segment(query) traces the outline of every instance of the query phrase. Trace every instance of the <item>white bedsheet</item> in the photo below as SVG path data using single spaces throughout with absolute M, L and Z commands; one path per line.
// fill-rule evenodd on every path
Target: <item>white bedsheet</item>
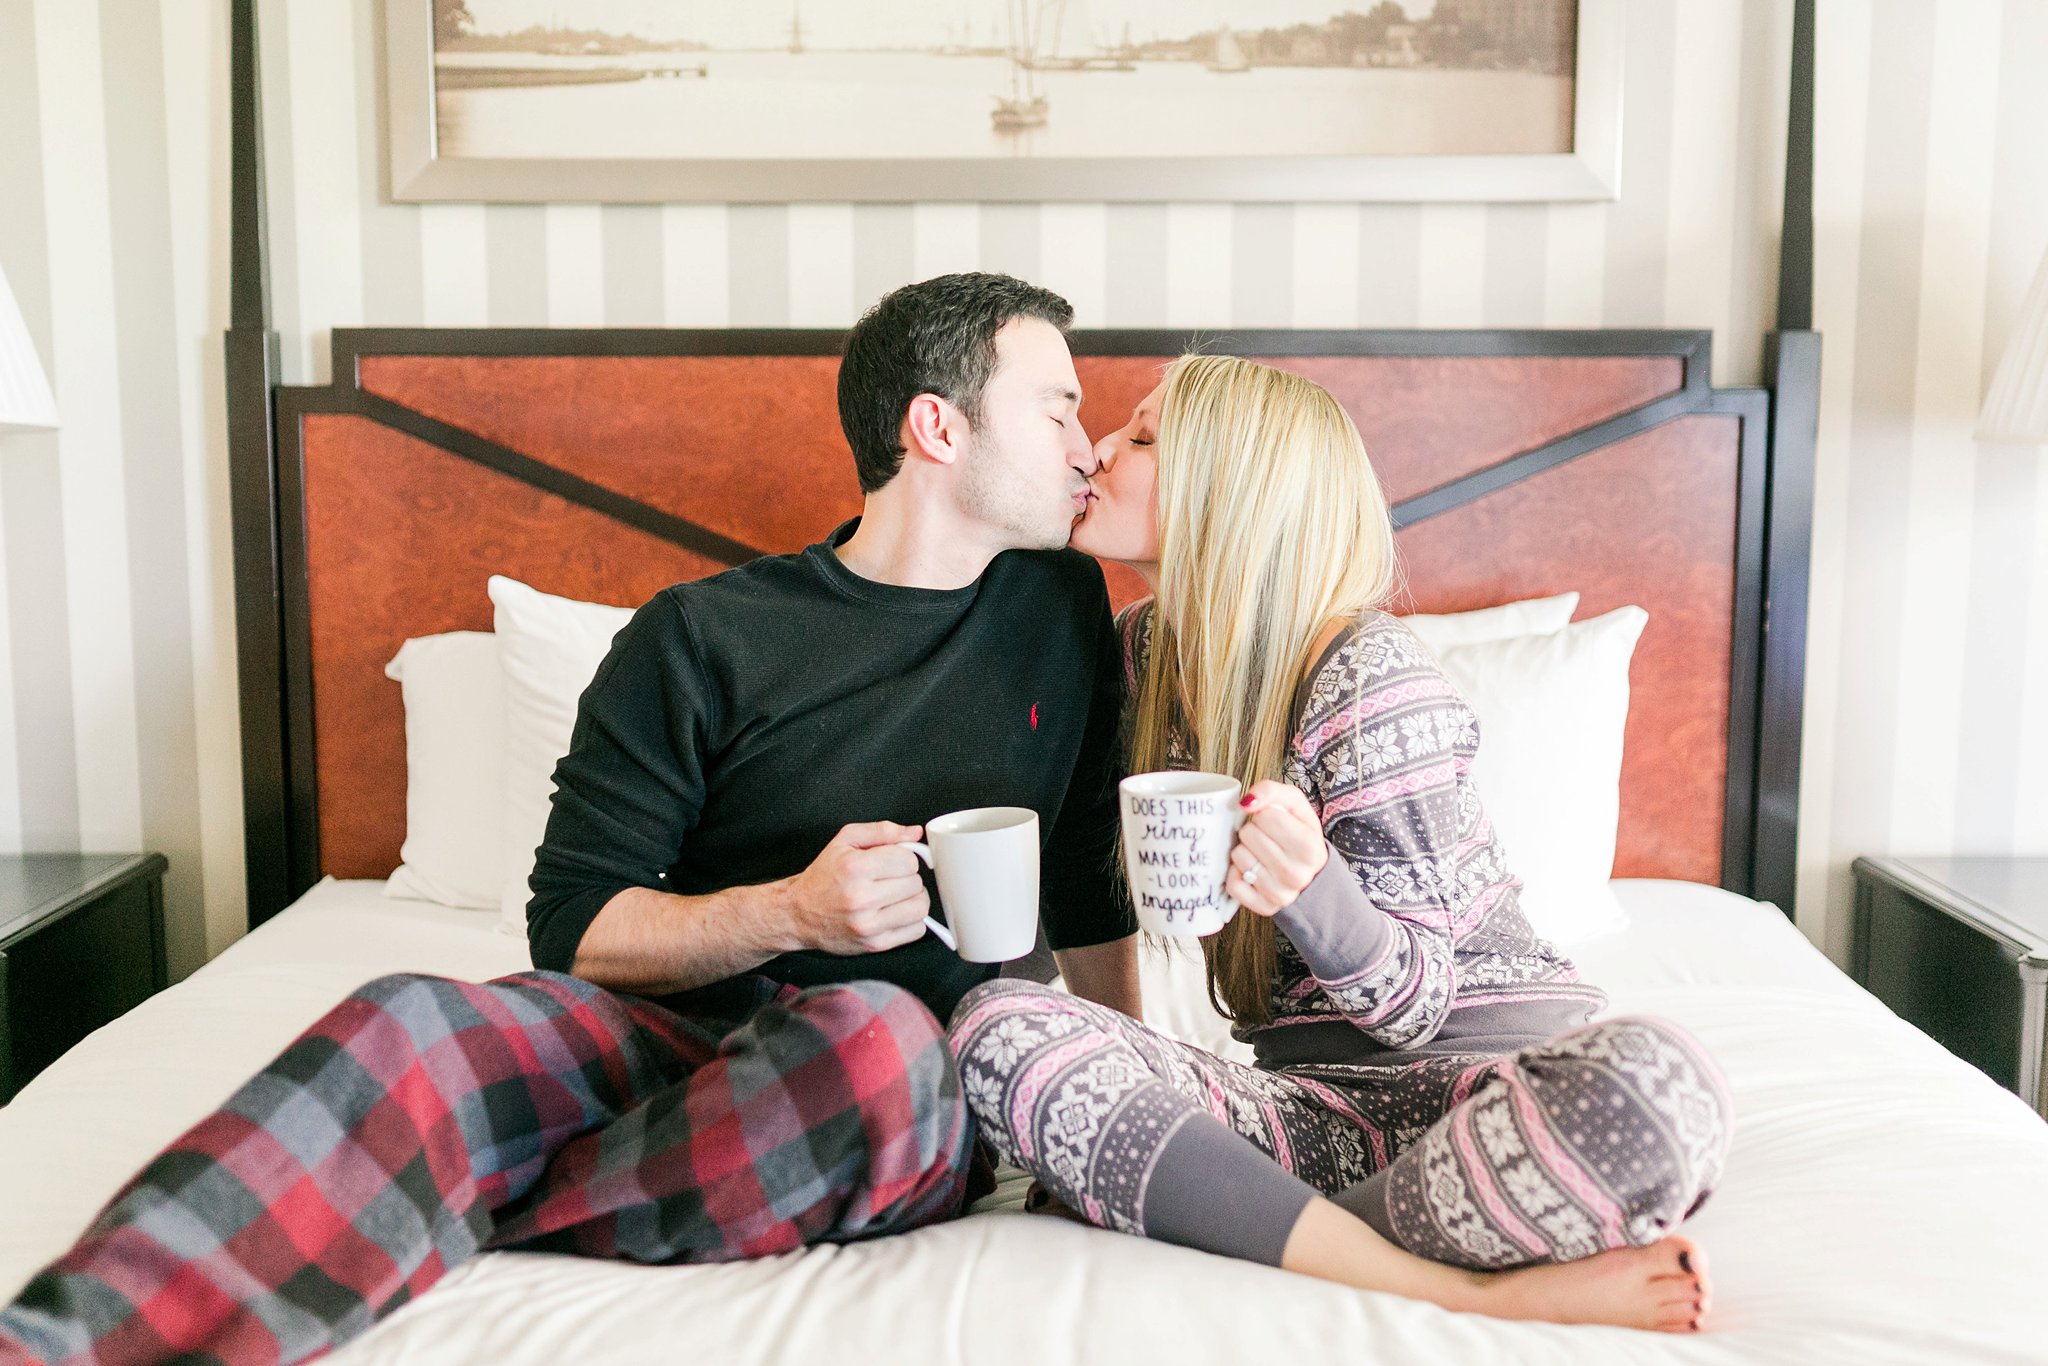
M 1772 909 L 1690 883 L 1617 882 L 1633 927 L 1575 951 L 1587 978 L 1608 988 L 1617 1012 L 1660 1012 L 1693 1028 L 1722 1060 L 1736 1095 L 1738 1129 L 1724 1187 L 1686 1230 L 1707 1247 L 1717 1288 L 1714 1331 L 1697 1338 L 1496 1322 L 1047 1219 L 995 1211 L 889 1240 L 722 1267 L 648 1268 L 512 1253 L 482 1257 L 333 1358 L 344 1363 L 636 1361 L 839 1363 L 1248 1362 L 1327 1359 L 1363 1364 L 1686 1362 L 2041 1362 L 2048 1354 L 2048 1124 L 1847 982 Z M 384 900 L 376 883 L 327 883 L 184 983 L 89 1038 L 0 1112 L 0 1296 L 7 1296 L 67 1243 L 130 1172 L 362 979 L 399 969 L 481 979 L 525 966 L 523 944 L 490 931 L 494 916 Z

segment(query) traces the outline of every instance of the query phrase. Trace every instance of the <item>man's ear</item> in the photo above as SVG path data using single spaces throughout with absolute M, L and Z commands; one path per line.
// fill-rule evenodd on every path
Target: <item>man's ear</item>
M 920 393 L 911 400 L 906 413 L 903 432 L 905 453 L 915 452 L 939 464 L 951 465 L 959 458 L 966 431 L 965 417 L 948 400 L 931 393 Z

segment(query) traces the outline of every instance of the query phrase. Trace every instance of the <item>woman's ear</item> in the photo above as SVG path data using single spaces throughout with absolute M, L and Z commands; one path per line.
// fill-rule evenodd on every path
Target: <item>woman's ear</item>
M 920 393 L 912 399 L 906 412 L 904 431 L 906 453 L 914 452 L 940 464 L 951 465 L 958 459 L 964 430 L 964 416 L 949 402 L 936 394 Z

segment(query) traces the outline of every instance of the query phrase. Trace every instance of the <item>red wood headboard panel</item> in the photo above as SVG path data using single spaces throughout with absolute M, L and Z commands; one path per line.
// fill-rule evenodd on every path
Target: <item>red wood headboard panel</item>
M 319 825 L 323 871 L 338 877 L 386 877 L 396 867 L 405 827 L 405 750 L 399 685 L 383 677 L 383 669 L 407 637 L 457 630 L 492 630 L 493 610 L 484 586 L 491 573 L 505 573 L 544 591 L 589 600 L 637 605 L 668 584 L 718 571 L 722 565 L 358 416 L 316 414 L 306 417 L 304 433 L 309 620 L 312 644 Z
M 813 506 L 830 506 L 833 524 L 858 512 L 859 496 L 836 408 L 835 357 L 459 357 L 364 357 L 359 372 L 363 388 L 773 553 L 802 546 Z M 1331 388 L 1362 430 L 1390 499 L 1409 497 L 1679 389 L 1683 367 L 1675 356 L 1636 357 L 1266 358 Z M 1121 425 L 1171 357 L 1080 357 L 1075 364 L 1084 390 L 1083 424 L 1095 439 Z M 693 480 L 678 481 L 672 461 L 678 450 L 692 451 Z
M 1677 357 L 1264 357 L 1258 359 L 1301 373 L 1330 389 L 1359 426 L 1389 499 L 1398 502 L 1678 390 L 1683 368 Z M 1083 357 L 1076 361 L 1084 392 L 1083 423 L 1096 438 L 1123 424 L 1133 407 L 1157 382 L 1170 357 Z
M 405 356 L 364 358 L 359 369 L 364 388 L 768 553 L 795 551 L 861 510 L 850 450 L 840 431 L 836 398 L 837 357 L 763 356 L 490 358 Z
M 721 569 L 716 562 L 360 415 L 310 414 L 301 429 L 321 869 L 337 876 L 384 877 L 395 865 L 403 831 L 403 726 L 398 687 L 381 670 L 407 636 L 491 627 L 484 579 L 498 571 L 563 595 L 635 605 L 666 584 Z M 1583 617 L 1635 602 L 1651 613 L 1635 662 L 1616 874 L 1720 881 L 1735 584 L 1738 423 L 1731 417 L 1686 416 L 1406 528 L 1400 535 L 1413 609 L 1440 612 L 1577 588 Z M 771 554 L 804 546 L 859 509 L 858 496 L 837 416 L 832 356 L 371 355 L 356 368 L 362 390 Z M 1411 497 L 1678 390 L 1684 376 L 1678 356 L 1335 356 L 1276 359 L 1327 384 L 1354 415 L 1392 499 Z M 1086 427 L 1097 437 L 1117 426 L 1155 381 L 1166 356 L 1079 356 Z M 1127 601 L 1137 584 L 1112 574 L 1113 597 Z
M 1404 529 L 1398 536 L 1414 611 L 1442 612 L 1573 590 L 1581 592 L 1578 620 L 1634 603 L 1650 613 L 1631 666 L 1631 704 L 1626 733 L 1615 876 L 1680 878 L 1716 884 L 1721 872 L 1735 574 L 1737 421 L 1730 416 L 1684 417 Z

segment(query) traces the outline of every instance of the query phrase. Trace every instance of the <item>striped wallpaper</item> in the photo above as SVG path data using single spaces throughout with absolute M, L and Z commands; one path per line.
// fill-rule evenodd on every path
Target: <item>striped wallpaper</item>
M 381 203 L 379 38 L 374 0 L 263 0 L 262 11 L 274 285 L 288 380 L 323 381 L 328 329 L 352 325 L 843 326 L 886 288 L 947 269 L 1006 269 L 1060 289 L 1089 326 L 1707 326 L 1715 332 L 1717 383 L 1755 383 L 1774 296 L 1789 0 L 1629 3 L 1622 198 L 1593 205 L 1017 205 L 409 206 Z M 173 968 L 185 972 L 240 933 L 240 829 L 219 341 L 225 310 L 225 5 L 104 0 L 0 0 L 0 256 L 52 370 L 65 418 L 58 434 L 0 439 L 0 729 L 0 847 L 159 847 L 172 855 Z M 2048 850 L 2048 705 L 2048 615 L 2048 454 L 1977 447 L 1968 433 L 1983 386 L 2048 228 L 2048 0 L 1821 2 L 1817 323 L 1826 336 L 1799 923 L 1839 954 L 1850 857 L 1876 851 Z
M 1848 860 L 1861 853 L 2048 853 L 2048 449 L 1979 446 L 1971 435 L 1984 392 L 2048 234 L 2048 0 L 1865 4 L 1847 0 L 1819 6 L 1815 325 L 1825 333 L 1802 828 L 1801 923 L 1839 955 L 1848 929 Z
M 0 849 L 162 850 L 171 858 L 166 887 L 171 968 L 181 976 L 232 939 L 242 918 L 240 796 L 220 334 L 226 323 L 226 5 L 211 3 L 136 4 L 129 0 L 0 0 L 0 257 L 56 388 L 62 427 L 53 434 L 0 436 L 0 842 Z

